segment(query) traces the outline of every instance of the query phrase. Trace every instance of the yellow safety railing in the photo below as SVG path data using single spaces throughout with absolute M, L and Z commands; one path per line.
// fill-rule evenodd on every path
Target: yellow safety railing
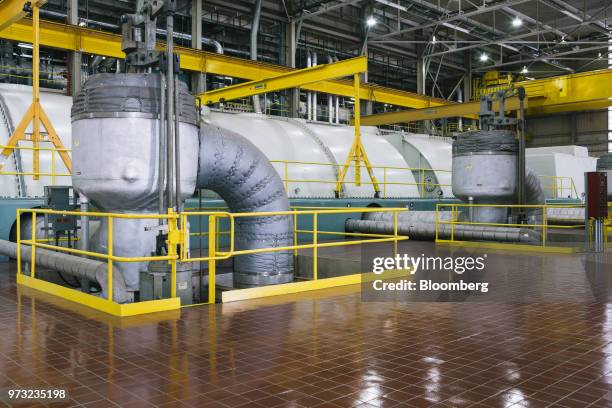
M 8 171 L 0 170 L 0 176 L 3 175 L 36 176 L 40 177 L 41 176 L 51 177 L 51 185 L 55 185 L 57 181 L 56 177 L 71 177 L 71 173 L 67 172 L 57 172 L 56 159 L 62 160 L 59 156 L 59 152 L 70 152 L 72 149 L 66 148 L 23 146 L 14 146 L 0 145 L 0 150 L 8 148 L 19 150 L 46 152 L 50 152 L 50 171 L 46 172 L 23 171 Z
M 180 256 L 180 262 L 208 262 L 209 279 L 208 290 L 208 304 L 216 303 L 216 265 L 218 261 L 241 255 L 287 251 L 293 251 L 295 256 L 301 249 L 311 249 L 313 253 L 313 280 L 318 280 L 318 250 L 322 248 L 357 245 L 387 242 L 393 242 L 397 252 L 397 242 L 409 238 L 398 235 L 398 213 L 406 211 L 406 208 L 343 208 L 325 209 L 295 209 L 287 211 L 240 213 L 235 213 L 208 211 L 187 211 L 180 214 L 180 225 L 189 225 L 189 217 L 208 217 L 208 254 L 204 256 L 191 256 L 187 250 L 187 246 L 183 244 Z M 256 217 L 275 217 L 278 216 L 288 216 L 293 217 L 293 245 L 245 250 L 239 250 L 235 248 L 235 223 L 237 219 Z M 351 233 L 335 231 L 325 231 L 320 229 L 319 224 L 320 216 L 324 215 L 359 214 L 367 212 L 392 212 L 394 221 L 393 235 L 361 233 Z M 229 240 L 227 249 L 221 250 L 219 246 L 217 227 L 219 219 L 229 219 Z M 299 218 L 304 216 L 312 217 L 312 230 L 298 229 Z M 352 240 L 319 242 L 319 235 L 328 235 L 351 238 Z M 306 234 L 312 237 L 309 243 L 298 243 L 298 235 Z M 188 230 L 184 229 L 181 241 L 186 243 L 190 235 Z
M 474 204 L 454 203 L 441 203 L 436 205 L 436 209 L 435 230 L 436 230 L 435 241 L 439 243 L 450 242 L 467 242 L 456 238 L 455 234 L 458 226 L 506 227 L 511 227 L 529 229 L 540 233 L 539 246 L 544 247 L 550 246 L 548 239 L 548 234 L 549 230 L 584 229 L 584 220 L 565 220 L 568 221 L 575 221 L 575 224 L 567 225 L 553 225 L 548 222 L 548 210 L 555 208 L 582 208 L 583 204 L 569 204 L 551 205 L 547 204 L 537 205 Z M 530 211 L 537 210 L 536 215 L 537 223 L 530 224 L 510 223 L 477 222 L 469 221 L 469 217 L 470 209 L 475 209 L 478 208 L 501 208 L 509 210 L 517 210 L 521 209 L 526 212 Z M 442 237 L 441 225 L 450 225 L 450 237 Z M 450 220 L 444 220 L 441 214 L 450 212 Z M 447 231 L 444 235 L 448 235 Z
M 98 259 L 105 260 L 108 264 L 107 272 L 108 286 L 106 302 L 114 305 L 113 296 L 113 268 L 114 262 L 133 262 L 168 261 L 171 265 L 171 298 L 176 298 L 176 263 L 179 258 L 177 247 L 182 236 L 179 232 L 177 222 L 179 215 L 169 210 L 169 214 L 137 214 L 65 211 L 61 211 L 36 208 L 32 209 L 18 209 L 16 222 L 17 248 L 17 270 L 18 280 L 23 273 L 22 269 L 21 254 L 23 244 L 31 247 L 30 278 L 36 279 L 36 249 L 40 248 Z M 64 217 L 74 216 L 79 217 L 83 216 L 107 219 L 107 233 L 108 237 L 107 248 L 107 253 L 103 253 L 57 245 L 50 244 L 48 238 L 40 238 L 36 237 L 37 228 L 31 228 L 31 239 L 22 239 L 20 229 L 23 217 L 31 217 L 32 226 L 36 226 L 37 216 L 46 215 L 60 215 Z M 168 254 L 159 256 L 124 257 L 113 254 L 113 223 L 114 219 L 138 219 L 165 220 L 168 226 Z
M 170 210 L 165 214 L 132 214 L 68 211 L 37 209 L 17 209 L 17 283 L 34 288 L 103 311 L 120 316 L 147 313 L 154 311 L 169 310 L 180 307 L 180 301 L 177 297 L 177 262 L 207 261 L 209 268 L 209 290 L 207 303 L 216 303 L 216 266 L 218 261 L 241 255 L 292 250 L 295 256 L 300 249 L 311 249 L 313 253 L 313 281 L 320 280 L 318 272 L 318 255 L 321 248 L 388 242 L 392 242 L 397 253 L 397 242 L 409 238 L 398 235 L 398 213 L 407 210 L 403 208 L 382 208 L 294 209 L 287 211 L 247 213 L 232 213 L 221 211 L 189 211 L 178 214 Z M 107 261 L 107 296 L 103 298 L 84 293 L 79 290 L 56 285 L 39 278 L 37 271 L 36 252 L 38 248 Z M 114 262 L 149 262 L 151 261 L 167 261 L 171 265 L 170 298 L 158 300 L 119 304 L 113 301 L 113 282 Z M 65 217 L 81 217 L 86 216 L 93 219 L 107 218 L 107 253 L 96 252 L 55 244 L 47 237 L 37 237 L 37 228 L 31 228 L 31 236 L 22 238 L 21 224 L 25 218 L 31 219 L 33 227 L 37 225 L 37 216 L 58 215 Z M 113 221 L 117 219 L 140 219 L 163 220 L 167 227 L 167 255 L 130 257 L 116 255 L 113 248 L 114 236 Z M 253 249 L 236 249 L 235 244 L 235 220 L 253 217 L 275 217 L 285 216 L 292 217 L 294 224 L 292 245 Z M 393 234 L 386 234 L 351 233 L 322 230 L 319 225 L 320 217 L 324 215 L 349 214 L 360 214 L 366 212 L 392 212 L 394 221 Z M 208 217 L 208 255 L 194 257 L 190 256 L 189 248 L 189 217 Z M 22 252 L 24 245 L 31 248 L 29 274 L 24 272 L 22 262 Z M 312 229 L 298 228 L 299 217 L 312 217 Z M 228 219 L 229 231 L 218 232 L 219 220 Z M 326 240 L 322 243 L 319 236 L 335 236 L 348 238 L 346 241 Z M 307 235 L 311 237 L 308 242 L 298 243 L 299 235 Z M 222 248 L 218 239 L 229 235 L 226 245 Z M 172 301 L 171 305 L 163 301 Z
M 422 197 L 426 194 L 428 189 L 432 189 L 452 186 L 448 184 L 434 183 L 425 181 L 426 176 L 434 174 L 436 172 L 453 173 L 449 170 L 424 168 L 414 168 L 390 166 L 371 166 L 375 170 L 382 170 L 382 181 L 378 180 L 378 185 L 382 187 L 382 198 L 387 198 L 388 194 L 387 187 L 395 185 L 400 186 L 417 186 Z M 316 166 L 335 167 L 339 174 L 344 164 L 302 161 L 280 160 L 271 160 L 271 164 L 278 164 L 282 165 L 282 180 L 288 193 L 290 192 L 290 185 L 293 183 L 310 183 L 331 184 L 335 185 L 338 181 L 337 179 L 299 179 L 290 177 L 290 166 L 296 167 L 303 166 Z M 411 176 L 418 172 L 420 181 L 414 182 L 404 182 L 388 181 L 388 174 L 390 170 L 399 171 L 407 171 Z M 357 185 L 357 181 L 348 181 L 344 179 L 341 184 L 353 184 Z M 373 185 L 373 181 L 360 181 L 360 184 Z M 349 164 L 349 168 L 353 168 L 358 167 L 354 164 Z
M 540 175 L 537 177 L 541 180 L 543 189 L 548 192 L 551 198 L 573 198 L 578 199 L 579 197 L 573 178 L 569 176 L 558 176 Z

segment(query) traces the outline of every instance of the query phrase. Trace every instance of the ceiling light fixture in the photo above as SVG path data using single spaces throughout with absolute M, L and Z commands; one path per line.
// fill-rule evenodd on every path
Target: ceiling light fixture
M 523 66 L 523 67 L 521 71 L 522 74 L 527 74 L 529 72 L 527 66 Z
M 514 27 L 518 27 L 522 26 L 523 22 L 522 19 L 517 16 L 512 20 L 512 26 Z
M 372 27 L 375 26 L 377 22 L 375 18 L 372 16 L 371 16 L 366 20 L 366 24 L 368 27 Z
M 479 58 L 481 62 L 486 62 L 489 58 L 488 54 L 484 53 L 482 53 Z

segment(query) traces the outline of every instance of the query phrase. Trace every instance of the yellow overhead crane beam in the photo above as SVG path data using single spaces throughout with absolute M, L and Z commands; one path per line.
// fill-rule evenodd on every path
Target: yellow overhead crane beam
M 0 31 L 25 17 L 27 13 L 25 8 L 30 8 L 32 1 L 26 0 L 0 0 Z M 42 7 L 46 2 L 46 0 L 40 0 L 35 3 L 39 6 L 37 7 Z
M 592 71 L 529 81 L 516 82 L 513 87 L 523 87 L 529 100 L 529 108 L 526 112 L 526 116 L 533 116 L 568 112 L 601 109 L 612 105 L 612 68 Z
M 378 114 L 363 116 L 361 118 L 362 125 L 375 126 L 389 124 L 414 122 L 424 120 L 431 120 L 449 117 L 472 117 L 477 119 L 477 115 L 480 109 L 480 101 L 468 102 L 428 108 L 388 112 Z M 514 96 L 506 99 L 504 107 L 505 111 L 514 111 L 520 109 L 520 102 L 518 96 Z M 493 110 L 499 112 L 499 105 L 498 101 L 494 101 L 493 106 Z M 527 100 L 525 100 L 525 107 L 529 106 Z
M 529 81 L 516 82 L 513 88 L 524 87 L 526 94 L 525 104 L 526 116 L 533 116 L 578 111 L 601 109 L 612 105 L 612 69 L 606 69 L 574 74 Z M 477 101 L 458 104 L 453 104 L 431 108 L 405 110 L 364 116 L 361 119 L 362 125 L 369 125 L 373 126 L 444 118 L 477 115 L 480 109 L 480 103 Z M 506 100 L 505 110 L 509 111 L 518 110 L 518 97 L 513 97 Z M 498 105 L 494 102 L 494 110 L 499 110 Z
M 175 51 L 180 54 L 180 65 L 181 69 L 251 80 L 261 80 L 293 71 L 291 68 L 232 57 L 183 47 L 175 47 Z M 93 30 L 77 26 L 45 21 L 41 21 L 40 26 L 40 33 L 41 45 L 51 47 L 116 58 L 124 58 L 124 54 L 121 50 L 121 36 L 116 34 Z M 361 86 L 361 98 L 407 108 L 422 108 L 450 104 L 447 100 L 389 88 L 366 84 Z M 352 80 L 329 80 L 304 85 L 302 89 L 350 97 L 354 97 L 354 85 Z M 22 42 L 31 42 L 33 37 L 31 24 L 29 20 L 24 19 L 0 31 L 0 38 Z M 158 42 L 158 48 L 163 49 L 164 45 Z
M 309 84 L 356 74 L 367 71 L 367 58 L 363 56 L 340 61 L 335 63 L 318 65 L 313 67 L 292 71 L 261 80 L 257 80 L 218 89 L 203 93 L 199 95 L 201 102 L 206 105 L 229 101 L 274 91 L 291 88 L 302 87 Z

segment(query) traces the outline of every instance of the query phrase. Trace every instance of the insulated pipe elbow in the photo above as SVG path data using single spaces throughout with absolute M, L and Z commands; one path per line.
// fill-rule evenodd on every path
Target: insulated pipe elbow
M 533 205 L 545 204 L 545 195 L 540 180 L 533 170 L 527 168 L 526 171 L 525 181 L 526 199 L 526 204 Z M 539 224 L 542 220 L 542 208 L 529 208 L 527 212 L 529 218 L 528 222 L 534 224 Z
M 221 196 L 233 213 L 289 211 L 290 207 L 283 183 L 275 169 L 263 153 L 249 141 L 235 133 L 209 124 L 202 124 L 200 131 L 200 150 L 197 181 L 197 188 L 212 190 Z M 276 251 L 237 256 L 234 261 L 234 283 L 236 287 L 250 287 L 291 282 L 293 278 L 293 256 L 291 251 Z M 293 244 L 293 220 L 291 216 L 237 217 L 235 224 L 235 247 L 236 251 L 289 246 Z

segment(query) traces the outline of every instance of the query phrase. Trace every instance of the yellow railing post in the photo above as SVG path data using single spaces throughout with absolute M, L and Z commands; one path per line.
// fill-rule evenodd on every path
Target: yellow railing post
M 177 219 L 169 217 L 168 220 L 168 255 L 175 258 L 169 260 L 171 267 L 170 297 L 172 298 L 176 297 L 176 271 L 177 265 L 176 265 L 178 253 L 177 248 L 177 241 L 181 242 L 180 241 L 180 231 L 178 230 Z M 175 214 L 174 210 L 172 208 L 168 208 L 168 215 L 171 216 Z
M 421 192 L 421 197 L 424 197 L 424 188 L 425 178 L 424 169 L 420 169 L 421 177 L 420 176 Z
M 36 213 L 34 210 L 32 213 L 31 240 L 32 240 L 31 252 L 30 271 L 31 271 L 30 275 L 33 279 L 35 276 L 36 253 L 36 227 L 37 229 L 36 220 Z
M 442 204 L 438 204 L 436 205 L 435 218 L 435 242 L 438 242 L 438 238 L 439 220 L 439 209 Z
M 318 214 L 313 212 L 313 280 L 318 280 Z
M 22 268 L 21 261 L 21 209 L 17 209 L 16 227 L 17 241 L 16 255 L 17 259 L 17 275 L 21 275 Z
M 394 256 L 398 255 L 397 254 L 398 246 L 397 236 L 398 238 L 398 211 L 394 210 L 393 213 L 393 220 L 394 226 L 393 233 L 395 238 L 394 243 Z
M 107 232 L 108 238 L 107 237 L 108 246 L 108 261 L 107 263 L 108 267 L 107 271 L 108 277 L 108 301 L 111 302 L 113 301 L 113 240 L 113 220 L 112 216 L 107 216 L 108 224 Z
M 208 269 L 209 267 L 208 292 L 208 303 L 213 305 L 216 301 L 216 259 L 215 261 L 216 253 L 216 215 L 209 215 L 209 223 L 208 227 L 209 233 L 208 239 L 209 253 Z M 234 239 L 231 236 L 230 239 Z
M 454 236 L 455 218 L 455 212 L 458 211 L 458 207 L 455 206 L 457 205 L 452 205 L 451 208 L 451 241 L 454 241 Z
M 542 246 L 546 246 L 547 236 L 547 207 L 548 206 L 544 205 L 540 208 L 542 208 L 542 227 L 543 233 L 542 242 Z
M 387 166 L 383 167 L 383 197 L 386 198 L 387 196 Z
M 298 244 L 298 235 L 297 230 L 298 228 L 297 223 L 298 219 L 297 215 L 297 211 L 293 210 L 293 246 L 297 246 Z M 295 248 L 293 250 L 294 256 L 298 256 L 298 250 L 299 249 Z
M 55 158 L 54 151 L 52 150 L 50 151 L 51 157 L 51 169 L 52 181 L 52 185 L 55 186 L 56 177 L 55 174 Z

